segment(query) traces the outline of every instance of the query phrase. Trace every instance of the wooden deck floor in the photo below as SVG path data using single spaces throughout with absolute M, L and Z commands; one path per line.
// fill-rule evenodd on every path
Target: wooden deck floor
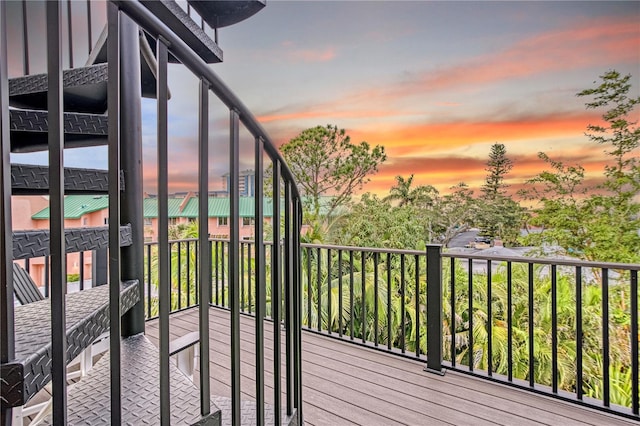
M 453 424 L 458 425 L 629 425 L 637 423 L 586 408 L 449 371 L 443 376 L 423 372 L 424 364 L 303 331 L 303 390 L 305 423 L 309 425 L 390 425 L 394 424 L 423 425 Z M 210 353 L 211 390 L 214 395 L 230 396 L 229 312 L 211 307 L 210 312 Z M 247 317 L 241 317 L 241 364 L 243 398 L 254 400 L 255 388 L 254 319 Z M 197 329 L 198 322 L 197 309 L 171 315 L 171 334 L 174 338 Z M 268 360 L 265 360 L 265 395 L 269 402 L 273 402 L 272 323 L 265 322 L 265 345 Z M 158 328 L 157 320 L 147 323 L 147 336 L 157 344 Z

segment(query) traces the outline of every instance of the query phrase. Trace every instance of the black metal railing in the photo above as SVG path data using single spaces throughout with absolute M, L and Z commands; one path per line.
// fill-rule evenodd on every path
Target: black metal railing
M 299 233 L 301 225 L 301 210 L 300 199 L 293 176 L 264 130 L 245 106 L 193 52 L 160 21 L 139 4 L 134 2 L 113 2 L 157 41 L 158 83 L 158 181 L 159 227 L 158 243 L 160 350 L 165 355 L 161 360 L 161 384 L 169 379 L 167 374 L 163 372 L 168 364 L 168 351 L 164 350 L 169 338 L 168 317 L 171 299 L 170 280 L 170 263 L 171 244 L 168 239 L 167 192 L 167 114 L 166 70 L 169 52 L 200 80 L 199 112 L 199 194 L 208 194 L 208 93 L 212 92 L 229 108 L 230 238 L 226 251 L 226 274 L 231 321 L 231 376 L 232 422 L 239 425 L 241 412 L 240 355 L 240 287 L 239 186 L 239 138 L 240 124 L 253 136 L 256 177 L 255 230 L 257 248 L 262 246 L 264 216 L 262 202 L 264 187 L 263 175 L 264 171 L 263 158 L 267 155 L 273 169 L 272 190 L 274 202 L 272 221 L 275 239 L 279 241 L 281 224 L 284 229 L 283 235 L 287 245 L 282 258 L 272 256 L 271 270 L 280 272 L 287 265 L 295 265 L 291 260 L 299 250 Z M 273 310 L 284 303 L 288 327 L 285 334 L 285 372 L 281 369 L 279 340 L 282 332 L 278 322 L 273 325 L 274 347 L 271 355 L 274 363 L 274 414 L 276 423 L 281 423 L 281 402 L 280 379 L 284 377 L 286 384 L 285 414 L 294 415 L 302 422 L 300 327 L 299 318 L 299 271 L 292 267 L 290 274 L 271 273 L 273 287 L 279 289 L 281 284 L 285 293 L 272 295 Z M 264 424 L 265 349 L 264 344 L 264 313 L 261 308 L 265 303 L 264 287 L 266 259 L 262 251 L 258 250 L 255 257 L 256 331 L 256 399 L 259 423 Z M 210 269 L 211 247 L 208 243 L 208 197 L 200 197 L 199 212 L 199 239 L 193 250 L 197 253 L 199 283 L 197 300 L 211 300 Z M 208 383 L 209 350 L 208 345 L 208 304 L 200 304 L 200 351 L 201 383 Z M 201 386 L 202 413 L 206 413 L 209 397 L 208 386 Z M 168 408 L 168 387 L 162 406 Z M 284 197 L 279 193 L 284 187 Z
M 640 265 L 587 262 L 555 259 L 513 258 L 443 253 L 438 246 L 430 246 L 424 251 L 401 250 L 302 244 L 302 321 L 304 329 L 391 353 L 424 361 L 427 370 L 441 372 L 443 368 L 456 370 L 638 419 L 638 314 L 637 277 Z
M 273 361 L 273 410 L 276 423 L 284 422 L 283 414 L 302 424 L 300 304 L 299 236 L 302 214 L 299 194 L 293 176 L 268 135 L 249 110 L 201 59 L 161 20 L 138 2 L 109 0 L 106 4 L 108 76 L 109 247 L 119 247 L 120 221 L 131 221 L 134 242 L 125 256 L 119 249 L 109 251 L 110 318 L 121 318 L 119 285 L 122 279 L 137 278 L 142 292 L 146 254 L 147 262 L 157 255 L 157 283 L 160 359 L 160 392 L 159 411 L 162 424 L 168 424 L 170 416 L 169 349 L 169 313 L 171 309 L 171 257 L 173 252 L 180 256 L 184 248 L 195 256 L 194 270 L 187 266 L 187 282 L 194 284 L 178 295 L 175 306 L 179 309 L 216 297 L 227 302 L 231 314 L 231 422 L 239 425 L 241 416 L 240 310 L 248 306 L 254 306 L 256 345 L 255 389 L 258 425 L 265 423 L 265 359 Z M 209 121 L 209 97 L 211 93 L 229 109 L 230 237 L 224 248 L 216 252 L 209 242 L 207 225 L 208 211 L 207 197 L 200 197 L 199 212 L 200 231 L 196 241 L 172 243 L 168 238 L 168 174 L 168 63 L 169 55 L 178 60 L 200 82 L 198 140 L 198 192 L 208 195 Z M 56 423 L 66 424 L 67 412 L 65 309 L 64 211 L 62 68 L 80 63 L 76 31 L 88 33 L 87 56 L 91 50 L 97 14 L 92 2 L 83 3 L 86 25 L 80 31 L 73 16 L 81 6 L 69 1 L 41 4 L 45 17 L 40 28 L 46 28 L 46 71 L 48 75 L 49 178 L 51 259 L 50 264 L 50 296 L 51 300 L 53 415 Z M 140 105 L 134 94 L 138 91 L 139 53 L 133 49 L 138 38 L 138 26 L 156 42 L 158 177 L 158 245 L 144 247 L 141 239 L 142 220 L 141 209 L 132 205 L 142 202 L 142 197 L 131 197 L 142 192 L 142 174 L 136 159 L 128 166 L 128 157 L 135 158 L 141 146 L 139 121 Z M 14 338 L 11 267 L 11 186 L 9 158 L 10 143 L 9 126 L 6 8 L 16 6 L 1 2 L 0 7 L 0 86 L 2 145 L 2 280 L 0 295 L 2 318 L 0 363 L 10 362 L 14 356 Z M 239 136 L 242 129 L 253 137 L 256 176 L 255 241 L 251 271 L 239 266 L 246 253 L 239 237 Z M 134 307 L 119 321 L 110 321 L 110 359 L 111 377 L 110 412 L 112 425 L 122 421 L 121 379 L 127 372 L 121 358 L 120 337 L 139 333 L 138 312 L 144 317 L 145 307 Z M 208 303 L 199 303 L 200 379 L 200 415 L 210 414 Z M 17 3 L 23 18 L 21 60 L 23 74 L 34 74 L 31 23 L 27 17 L 31 3 Z M 282 242 L 282 249 L 270 255 L 268 265 L 263 242 L 264 213 L 262 203 L 265 189 L 273 194 L 274 210 L 271 220 L 274 240 Z M 265 281 L 267 276 L 273 289 L 270 299 L 274 316 L 284 318 L 286 329 L 283 335 L 279 320 L 273 322 L 274 349 L 267 349 L 264 344 L 266 301 Z M 211 294 L 211 253 L 219 253 L 220 262 L 214 271 L 225 275 L 221 293 Z M 273 175 L 269 188 L 265 188 L 265 166 L 272 167 Z M 11 408 L 2 406 L 2 422 L 11 417 Z M 126 190 L 121 190 L 123 176 L 127 176 Z M 252 301 L 240 294 L 248 290 Z M 147 264 L 150 284 L 152 267 Z
M 199 305 L 198 292 L 198 260 L 199 240 L 194 237 L 169 241 L 171 260 L 169 270 L 171 281 L 171 314 Z M 229 239 L 211 238 L 208 243 L 211 256 L 209 266 L 211 277 L 211 294 L 210 305 L 230 310 L 230 284 L 228 271 Z M 257 256 L 255 240 L 244 240 L 239 243 L 239 295 L 240 313 L 254 315 L 258 310 L 257 304 L 258 300 L 256 288 L 256 260 Z M 146 242 L 145 247 L 144 273 L 145 291 L 145 313 L 147 321 L 158 317 L 158 271 L 157 242 Z M 264 286 L 265 295 L 261 309 L 266 318 L 272 319 L 272 296 L 274 292 L 271 283 L 271 263 L 273 256 L 273 242 L 267 241 L 262 244 L 266 262 Z M 281 309 L 284 309 L 284 300 L 281 300 Z M 281 283 L 281 292 L 286 291 Z

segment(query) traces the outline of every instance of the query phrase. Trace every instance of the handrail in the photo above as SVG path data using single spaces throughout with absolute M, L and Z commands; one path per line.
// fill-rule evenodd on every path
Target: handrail
M 640 264 L 592 261 L 540 257 L 487 255 L 472 253 L 459 253 L 443 252 L 441 257 L 448 258 L 482 260 L 510 262 L 543 264 L 546 265 L 569 266 L 578 266 L 590 268 L 624 269 L 629 270 L 640 270 Z M 397 249 L 366 247 L 302 243 L 301 246 L 307 248 L 329 248 L 335 250 L 341 250 L 364 251 L 374 253 L 384 253 L 414 255 L 423 255 L 425 251 L 406 249 Z
M 300 199 L 299 193 L 294 175 L 290 170 L 268 134 L 252 113 L 227 85 L 218 77 L 216 73 L 161 21 L 150 12 L 140 3 L 123 0 L 112 0 L 115 4 L 135 21 L 142 26 L 155 37 L 161 37 L 165 39 L 173 54 L 178 60 L 195 74 L 206 80 L 209 84 L 211 91 L 231 110 L 237 111 L 242 122 L 254 137 L 260 137 L 265 141 L 264 147 L 271 159 L 281 164 L 281 171 L 284 178 L 292 183 L 293 198 Z

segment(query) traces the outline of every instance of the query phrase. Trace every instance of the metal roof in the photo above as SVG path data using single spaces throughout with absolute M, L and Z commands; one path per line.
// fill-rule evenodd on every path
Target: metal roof
M 64 201 L 64 211 L 65 219 L 77 219 L 86 214 L 108 208 L 108 195 L 66 195 Z M 180 206 L 184 203 L 184 198 L 168 198 L 168 218 L 174 218 L 184 217 L 189 218 L 198 218 L 198 196 L 192 196 L 181 211 Z M 230 210 L 230 199 L 226 197 L 209 197 L 208 203 L 209 217 L 228 217 Z M 255 217 L 254 197 L 239 197 L 239 217 Z M 143 218 L 156 218 L 158 214 L 158 198 L 144 198 L 143 203 Z M 264 216 L 270 218 L 273 214 L 273 202 L 271 198 L 265 197 L 263 202 Z M 32 215 L 33 220 L 49 219 L 49 208 L 48 207 Z M 326 210 L 326 204 L 330 197 L 321 197 L 321 211 Z
M 83 215 L 108 208 L 108 196 L 104 195 L 69 195 L 64 198 L 64 215 L 65 219 L 80 219 Z M 49 207 L 47 207 L 31 216 L 35 220 L 45 219 L 49 219 L 50 215 Z

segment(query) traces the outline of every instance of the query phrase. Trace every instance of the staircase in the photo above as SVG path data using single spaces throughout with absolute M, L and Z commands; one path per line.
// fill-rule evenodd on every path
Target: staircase
M 206 65 L 222 61 L 222 51 L 217 44 L 217 29 L 250 17 L 264 6 L 264 1 L 212 2 L 189 1 L 186 11 L 173 1 L 108 1 L 103 32 L 92 45 L 92 3 L 86 5 L 89 48 L 84 66 L 74 67 L 72 1 L 46 4 L 47 41 L 48 58 L 60 57 L 61 13 L 68 11 L 69 69 L 31 75 L 26 28 L 24 32 L 24 75 L 7 78 L 7 25 L 17 18 L 3 1 L 0 6 L 0 94 L 3 161 L 0 290 L 0 376 L 1 426 L 11 425 L 17 411 L 50 382 L 53 389 L 53 411 L 43 420 L 44 424 L 266 424 L 302 424 L 299 288 L 299 235 L 301 215 L 300 199 L 292 175 L 267 135 L 249 111 Z M 168 342 L 169 301 L 166 156 L 166 106 L 170 96 L 166 78 L 168 63 L 182 63 L 201 80 L 199 180 L 199 193 L 208 193 L 207 156 L 208 93 L 213 92 L 230 109 L 231 238 L 229 253 L 233 374 L 231 396 L 209 395 L 208 327 L 199 328 L 201 387 L 197 387 L 168 359 L 177 349 Z M 285 404 L 281 403 L 280 374 L 275 379 L 275 405 L 264 404 L 264 376 L 265 348 L 262 340 L 264 307 L 256 311 L 256 401 L 242 401 L 240 387 L 238 269 L 238 179 L 239 167 L 238 134 L 240 124 L 255 136 L 256 170 L 263 170 L 262 158 L 265 153 L 274 165 L 274 205 L 286 207 L 273 215 L 285 226 L 283 235 L 275 225 L 273 240 L 284 240 L 283 252 L 272 259 L 275 272 L 267 283 L 263 235 L 262 172 L 256 178 L 256 244 L 262 247 L 256 258 L 256 294 L 265 301 L 265 287 L 272 284 L 274 300 L 284 301 L 285 311 L 275 316 L 284 320 L 286 357 L 282 357 L 279 343 L 271 356 L 279 373 L 281 360 L 287 361 L 281 375 L 286 381 Z M 160 124 L 158 132 L 159 156 L 159 252 L 160 348 L 155 347 L 144 335 L 144 302 L 142 190 L 141 171 L 140 103 L 135 94 L 158 99 Z M 14 306 L 11 261 L 38 257 L 51 258 L 51 298 L 22 306 Z M 64 253 L 109 251 L 109 284 L 65 295 Z M 109 226 L 97 228 L 63 228 L 62 207 L 64 194 L 109 195 Z M 11 230 L 11 195 L 49 195 L 52 213 L 50 230 Z M 64 367 L 104 332 L 111 332 L 109 351 L 75 386 L 67 386 Z M 62 149 L 107 145 L 109 149 L 109 170 L 62 168 Z M 50 167 L 7 163 L 9 152 L 19 153 L 49 151 Z M 210 259 L 207 226 L 207 197 L 200 197 L 200 259 Z M 199 301 L 211 300 L 210 262 L 200 261 L 200 274 Z M 207 324 L 209 303 L 199 304 L 201 324 Z M 26 1 L 21 8 L 23 25 L 29 22 Z M 216 35 L 213 41 L 205 30 L 205 21 Z M 59 113 L 50 106 L 61 105 Z M 275 325 L 279 336 L 280 320 Z

